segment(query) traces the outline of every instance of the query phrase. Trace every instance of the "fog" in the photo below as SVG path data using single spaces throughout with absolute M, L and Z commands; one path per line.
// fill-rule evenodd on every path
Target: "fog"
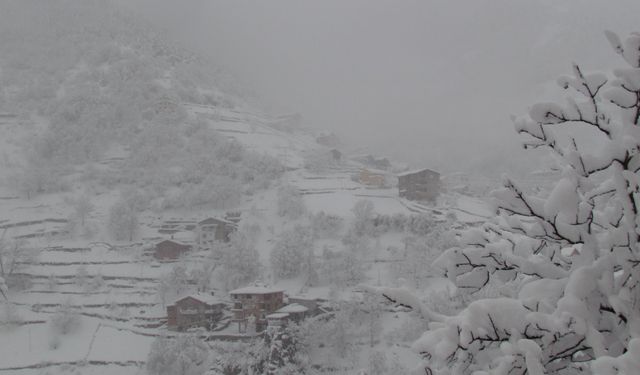
M 603 68 L 618 63 L 603 35 L 603 30 L 610 29 L 623 35 L 633 30 L 640 12 L 640 2 L 629 0 L 603 1 L 521 1 L 507 0 L 441 1 L 327 0 L 314 2 L 293 0 L 263 1 L 208 1 L 164 2 L 140 0 L 133 5 L 181 41 L 212 57 L 214 61 L 237 78 L 242 86 L 252 90 L 275 112 L 300 111 L 309 127 L 336 131 L 354 151 L 364 151 L 393 157 L 410 163 L 448 170 L 480 169 L 490 174 L 520 166 L 530 156 L 518 151 L 519 144 L 509 116 L 526 112 L 528 105 L 557 94 L 553 82 L 559 75 L 569 73 L 572 61 L 578 62 L 587 70 Z

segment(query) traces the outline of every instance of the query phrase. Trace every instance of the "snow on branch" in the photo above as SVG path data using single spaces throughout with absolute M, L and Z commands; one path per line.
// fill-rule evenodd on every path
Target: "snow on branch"
M 414 349 L 423 355 L 429 367 L 439 374 L 597 374 L 640 374 L 638 330 L 640 323 L 640 154 L 640 34 L 636 33 L 623 40 L 608 31 L 606 36 L 616 52 L 628 63 L 629 67 L 614 70 L 611 75 L 585 72 L 574 63 L 572 75 L 559 78 L 560 87 L 571 90 L 565 103 L 543 103 L 532 106 L 527 116 L 514 119 L 516 131 L 526 136 L 525 148 L 546 148 L 560 162 L 561 177 L 547 196 L 528 194 L 511 179 L 504 178 L 503 187 L 491 194 L 495 202 L 496 217 L 481 227 L 469 230 L 460 237 L 459 246 L 446 251 L 433 262 L 433 267 L 456 284 L 460 290 L 477 295 L 492 285 L 492 280 L 509 281 L 515 292 L 496 298 L 479 298 L 454 316 L 431 318 L 429 328 L 414 345 Z M 391 288 L 372 288 L 392 301 L 425 312 L 419 300 L 405 291 Z M 577 133 L 590 128 L 597 146 L 579 145 Z

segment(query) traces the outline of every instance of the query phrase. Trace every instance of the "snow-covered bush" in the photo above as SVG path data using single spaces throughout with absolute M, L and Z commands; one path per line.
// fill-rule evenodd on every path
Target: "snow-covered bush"
M 277 211 L 279 216 L 294 220 L 299 218 L 307 211 L 301 195 L 296 188 L 290 185 L 286 185 L 281 187 L 278 191 L 277 200 Z
M 354 227 L 352 227 L 347 230 L 341 241 L 345 246 L 346 249 L 353 254 L 361 255 L 365 253 L 369 250 L 371 243 L 371 236 L 367 235 L 360 235 Z
M 324 251 L 322 257 L 321 261 L 318 267 L 319 278 L 321 283 L 332 285 L 342 288 L 342 287 L 358 285 L 364 278 L 366 269 L 365 265 L 361 262 L 359 256 L 351 252 L 338 252 Z
M 352 224 L 352 227 L 356 235 L 360 236 L 369 235 L 373 235 L 374 231 L 374 224 L 373 222 L 376 215 L 375 210 L 374 204 L 369 200 L 360 200 L 355 203 L 353 208 L 351 210 L 354 216 L 354 220 Z
M 269 347 L 269 353 L 267 357 L 266 370 L 267 375 L 277 375 L 297 374 L 304 373 L 305 357 L 298 355 L 301 337 L 298 325 L 294 323 L 291 323 L 282 329 L 267 330 L 266 342 Z
M 195 335 L 184 334 L 179 335 L 175 338 L 159 337 L 153 342 L 149 353 L 147 359 L 146 367 L 149 374 L 158 375 L 172 375 L 176 374 L 189 375 L 202 375 L 209 369 L 210 363 L 210 350 L 209 346 Z
M 16 306 L 3 297 L 0 301 L 0 327 L 11 327 L 19 325 L 24 320 Z M 0 291 L 3 292 L 1 283 L 0 285 Z M 0 293 L 0 296 L 2 296 L 2 293 Z
M 564 103 L 545 103 L 533 105 L 528 116 L 515 120 L 517 131 L 529 137 L 524 147 L 548 149 L 561 162 L 562 176 L 548 197 L 527 194 L 514 181 L 504 178 L 504 187 L 494 193 L 498 217 L 480 228 L 471 230 L 463 235 L 460 247 L 450 249 L 436 262 L 447 276 L 461 288 L 478 292 L 491 284 L 491 280 L 517 280 L 514 296 L 475 300 L 457 315 L 445 318 L 422 307 L 422 313 L 431 320 L 430 328 L 413 346 L 423 355 L 432 369 L 439 374 L 634 374 L 638 372 L 637 353 L 640 294 L 640 216 L 637 211 L 640 206 L 640 131 L 640 34 L 633 34 L 623 41 L 608 31 L 607 38 L 629 66 L 613 70 L 611 79 L 605 74 L 585 72 L 575 64 L 572 76 L 560 78 L 557 83 L 574 94 Z M 588 133 L 591 143 L 586 144 L 579 135 Z
M 335 157 L 333 151 L 329 151 L 324 149 L 320 149 L 306 155 L 304 162 L 305 168 L 314 173 L 321 173 L 327 171 L 328 169 L 336 167 L 340 165 L 340 159 Z
M 401 278 L 405 279 L 418 289 L 425 287 L 428 279 L 433 277 L 432 263 L 442 251 L 442 249 L 436 249 L 427 245 L 425 237 L 415 237 L 412 236 L 403 238 L 404 246 L 402 250 L 395 248 L 391 248 L 391 255 L 395 261 L 389 265 L 390 274 L 396 279 Z
M 5 283 L 4 286 L 9 286 L 13 284 L 14 276 L 30 263 L 34 262 L 38 257 L 40 250 L 37 248 L 32 247 L 24 240 L 9 240 L 0 238 L 0 277 L 2 277 Z
M 323 211 L 311 215 L 310 218 L 311 227 L 313 231 L 314 237 L 319 238 L 334 237 L 342 231 L 343 224 L 344 220 L 339 216 L 331 214 L 327 214 Z
M 265 367 L 269 351 L 269 347 L 264 340 L 253 340 L 249 342 L 233 342 L 211 341 L 211 350 L 213 354 L 213 362 L 211 368 L 222 374 L 227 375 L 262 374 Z

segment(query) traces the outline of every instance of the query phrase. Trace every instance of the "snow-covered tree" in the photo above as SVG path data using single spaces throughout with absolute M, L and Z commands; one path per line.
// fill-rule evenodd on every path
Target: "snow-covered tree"
M 269 346 L 269 352 L 266 365 L 266 375 L 272 375 L 298 374 L 303 373 L 301 365 L 297 362 L 298 339 L 296 323 L 292 323 L 283 329 L 267 330 L 266 342 Z
M 382 330 L 382 323 L 383 305 L 379 299 L 381 298 L 375 294 L 365 293 L 357 312 L 358 322 L 363 325 L 363 330 L 370 347 L 374 347 Z
M 277 200 L 277 207 L 278 215 L 293 220 L 297 219 L 305 213 L 306 209 L 301 195 L 296 188 L 290 185 L 282 186 L 278 191 Z
M 434 372 L 440 374 L 637 374 L 640 370 L 640 312 L 640 214 L 640 34 L 632 34 L 624 41 L 608 31 L 606 36 L 628 67 L 613 70 L 612 74 L 588 73 L 577 65 L 573 65 L 573 75 L 558 79 L 560 86 L 572 92 L 565 103 L 543 103 L 532 106 L 529 115 L 515 120 L 517 131 L 527 136 L 525 148 L 548 149 L 562 165 L 562 176 L 548 196 L 528 194 L 512 180 L 505 178 L 503 188 L 495 192 L 497 218 L 482 227 L 464 233 L 459 247 L 449 249 L 436 263 L 463 291 L 479 292 L 494 280 L 512 280 L 517 288 L 515 296 L 475 300 L 455 316 L 444 317 L 431 311 L 406 295 L 393 290 L 382 291 L 387 297 L 418 309 L 431 321 L 430 328 L 413 346 L 423 355 Z
M 222 252 L 219 263 L 222 267 L 218 267 L 220 279 L 226 290 L 230 290 L 242 285 L 256 280 L 260 278 L 262 265 L 260 261 L 260 257 L 256 247 L 258 236 L 261 229 L 256 223 L 242 226 L 237 232 L 231 234 L 230 244 L 222 248 Z
M 83 228 L 87 219 L 89 215 L 95 208 L 90 199 L 86 194 L 83 194 L 77 198 L 73 203 L 74 213 L 74 218 L 78 220 Z
M 376 214 L 374 204 L 369 200 L 358 200 L 354 205 L 352 212 L 354 215 L 353 227 L 352 228 L 355 233 L 359 236 L 372 235 L 374 230 L 373 220 L 374 220 Z
M 269 354 L 269 346 L 261 339 L 246 342 L 230 342 L 214 341 L 210 343 L 213 356 L 212 368 L 224 375 L 235 375 L 262 374 Z
M 6 284 L 5 280 L 1 275 L 0 278 L 0 294 L 6 302 L 8 299 L 7 295 L 8 293 L 8 288 Z
M 108 222 L 109 229 L 113 237 L 117 240 L 125 240 L 132 241 L 136 235 L 139 227 L 138 214 L 135 208 L 131 206 L 126 199 L 120 199 L 110 208 Z
M 16 284 L 11 282 L 17 280 L 14 277 L 19 271 L 37 258 L 40 250 L 29 246 L 25 240 L 8 240 L 0 237 L 0 295 L 3 295 L 6 299 L 9 286 L 11 285 L 16 286 Z M 2 236 L 3 238 L 6 233 L 6 229 Z
M 277 277 L 286 278 L 297 276 L 303 269 L 310 252 L 314 251 L 313 250 L 312 232 L 309 228 L 301 226 L 298 226 L 288 231 L 282 233 L 271 252 L 270 257 L 273 271 Z
M 317 213 L 310 215 L 310 224 L 315 238 L 330 238 L 334 237 L 342 231 L 343 223 L 343 218 L 339 216 L 325 213 L 323 210 Z
M 165 306 L 174 300 L 180 297 L 189 290 L 190 279 L 186 267 L 182 264 L 176 264 L 169 273 L 163 274 L 160 278 L 157 288 L 158 295 L 163 306 Z
M 321 262 L 318 266 L 319 278 L 324 282 L 340 288 L 347 286 L 353 286 L 362 281 L 365 275 L 366 268 L 359 256 L 350 251 L 338 252 L 333 252 L 326 249 L 322 255 Z

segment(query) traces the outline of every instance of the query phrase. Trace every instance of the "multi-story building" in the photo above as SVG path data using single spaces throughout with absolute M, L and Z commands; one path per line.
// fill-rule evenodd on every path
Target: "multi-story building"
M 262 331 L 266 326 L 266 316 L 281 308 L 284 304 L 284 292 L 282 289 L 272 288 L 262 285 L 257 284 L 234 290 L 229 292 L 232 302 L 233 320 L 238 323 L 239 332 L 246 332 L 249 321 L 254 321 L 257 332 Z
M 177 300 L 173 305 L 167 306 L 167 314 L 168 318 L 167 323 L 168 328 L 181 331 L 191 328 L 198 327 L 209 329 L 213 328 L 223 315 L 223 311 L 225 303 L 212 295 L 200 294 L 193 294 Z
M 233 222 L 215 218 L 208 218 L 197 223 L 196 230 L 196 239 L 199 249 L 209 249 L 213 247 L 216 241 L 221 242 L 229 242 L 230 238 L 230 234 L 237 230 L 237 224 Z
M 438 196 L 440 189 L 440 173 L 428 169 L 420 169 L 422 170 L 408 171 L 398 175 L 398 180 L 399 196 L 410 200 L 423 201 L 434 201 Z

